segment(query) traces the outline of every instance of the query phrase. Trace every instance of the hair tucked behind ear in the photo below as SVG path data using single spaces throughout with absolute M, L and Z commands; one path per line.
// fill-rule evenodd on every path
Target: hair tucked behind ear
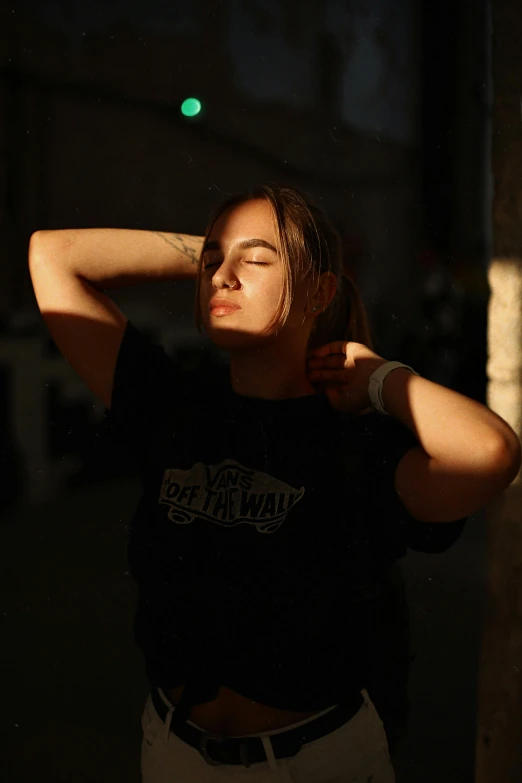
M 271 205 L 277 230 L 281 257 L 285 272 L 278 313 L 273 324 L 280 328 L 288 316 L 297 280 L 308 280 L 311 293 L 316 289 L 321 274 L 331 271 L 337 278 L 337 287 L 335 295 L 329 306 L 317 316 L 309 339 L 308 348 L 315 348 L 325 343 L 340 340 L 359 342 L 373 350 L 373 343 L 365 307 L 355 282 L 344 274 L 344 263 L 341 238 L 338 232 L 323 210 L 295 189 L 271 185 L 263 185 L 233 196 L 222 202 L 213 215 L 206 230 L 205 242 L 216 220 L 228 209 L 251 200 L 266 199 Z M 199 305 L 200 276 L 198 274 L 195 307 L 196 328 L 201 329 L 201 315 Z
M 336 294 L 329 308 L 322 314 L 318 318 L 309 339 L 309 348 L 315 348 L 325 343 L 340 340 L 351 341 L 361 343 L 374 350 L 374 346 L 366 309 L 356 284 L 351 277 L 342 272 L 338 278 L 338 286 Z
M 315 241 L 306 243 L 311 251 L 314 282 L 318 279 L 319 275 L 327 271 L 333 272 L 337 277 L 337 287 L 335 296 L 326 310 L 317 317 L 309 339 L 308 348 L 315 348 L 326 343 L 341 340 L 351 341 L 361 343 L 373 350 L 374 345 L 366 309 L 355 281 L 346 273 L 347 261 L 343 255 L 342 241 L 339 233 L 326 213 L 315 203 L 294 191 L 302 200 L 308 214 L 309 224 L 303 227 L 305 241 L 312 233 Z

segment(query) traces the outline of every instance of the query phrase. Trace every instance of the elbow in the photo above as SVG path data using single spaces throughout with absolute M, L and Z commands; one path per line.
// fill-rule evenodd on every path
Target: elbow
M 37 261 L 42 259 L 45 255 L 46 250 L 44 249 L 49 245 L 48 236 L 51 232 L 43 230 L 38 230 L 31 235 L 29 243 L 28 256 L 28 261 L 30 266 Z
M 37 230 L 30 237 L 28 253 L 28 262 L 30 267 L 36 263 L 40 263 L 56 257 L 63 258 L 67 249 L 71 243 L 67 230 Z
M 497 477 L 502 490 L 506 489 L 516 478 L 519 474 L 522 462 L 522 451 L 519 438 L 513 433 L 512 437 L 507 438 L 503 438 L 495 444 L 490 457 L 490 471 Z
M 515 436 L 515 442 L 511 445 L 510 452 L 510 464 L 509 468 L 511 479 L 510 477 L 509 483 L 515 480 L 515 478 L 519 475 L 522 463 L 522 451 L 521 444 L 519 438 Z

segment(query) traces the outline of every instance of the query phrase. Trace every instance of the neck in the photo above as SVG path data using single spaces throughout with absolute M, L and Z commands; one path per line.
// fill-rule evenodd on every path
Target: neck
M 272 346 L 249 349 L 248 353 L 232 352 L 230 356 L 230 378 L 233 391 L 241 395 L 266 399 L 283 399 L 300 397 L 317 393 L 313 386 L 308 380 L 306 374 L 306 351 L 305 347 L 290 354 L 277 351 L 276 346 Z

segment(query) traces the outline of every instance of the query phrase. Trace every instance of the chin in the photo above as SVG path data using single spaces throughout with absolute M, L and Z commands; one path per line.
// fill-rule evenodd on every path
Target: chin
M 212 343 L 218 348 L 229 351 L 262 348 L 276 343 L 276 335 L 263 333 L 242 331 L 205 325 L 205 332 Z

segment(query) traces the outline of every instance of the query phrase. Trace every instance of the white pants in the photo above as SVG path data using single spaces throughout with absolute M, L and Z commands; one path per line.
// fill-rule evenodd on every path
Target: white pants
M 224 783 L 229 780 L 238 783 L 271 783 L 277 781 L 288 783 L 384 783 L 396 783 L 389 755 L 385 731 L 377 712 L 367 692 L 363 689 L 364 704 L 349 722 L 329 734 L 303 746 L 295 757 L 275 759 L 269 737 L 283 732 L 291 727 L 252 736 L 261 737 L 268 761 L 253 764 L 248 768 L 241 765 L 227 765 L 211 766 L 202 757 L 198 751 L 182 741 L 169 730 L 171 716 L 175 708 L 160 690 L 160 695 L 169 708 L 169 715 L 165 723 L 159 718 L 149 694 L 142 718 L 143 737 L 141 759 L 142 783 Z M 314 720 L 315 716 L 292 726 L 302 725 Z

